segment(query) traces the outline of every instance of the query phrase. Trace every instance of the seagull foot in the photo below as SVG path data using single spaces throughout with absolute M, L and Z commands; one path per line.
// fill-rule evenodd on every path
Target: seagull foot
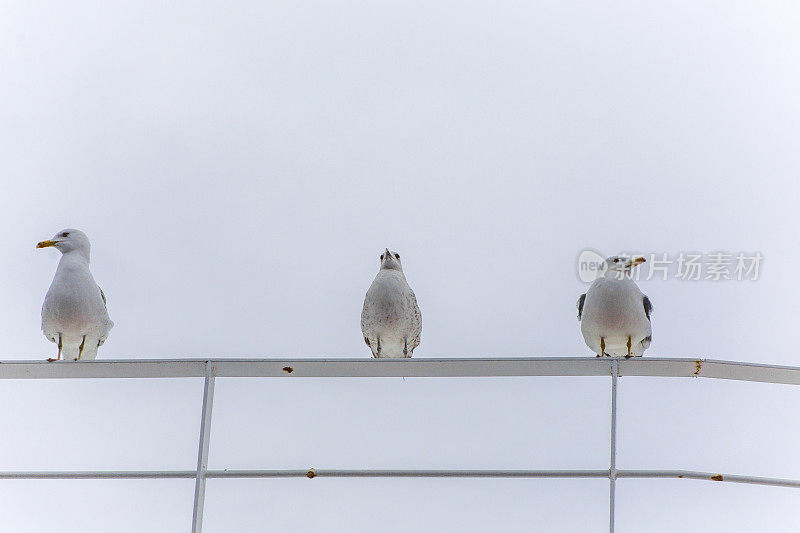
M 60 360 L 55 358 L 50 357 L 46 359 L 48 360 L 46 361 L 50 362 L 54 362 Z

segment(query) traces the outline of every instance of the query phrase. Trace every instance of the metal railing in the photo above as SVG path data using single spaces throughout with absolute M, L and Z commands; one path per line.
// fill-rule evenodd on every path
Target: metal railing
M 607 478 L 609 482 L 609 531 L 614 533 L 615 489 L 617 479 L 665 478 L 690 479 L 800 488 L 800 480 L 746 476 L 682 470 L 617 470 L 616 465 L 617 382 L 620 377 L 637 376 L 662 377 L 698 377 L 767 383 L 800 385 L 800 368 L 702 359 L 662 358 L 482 358 L 476 359 L 229 359 L 111 360 L 51 363 L 44 361 L 0 361 L 0 379 L 139 378 L 163 378 L 204 377 L 204 388 L 196 470 L 149 471 L 0 471 L 0 479 L 195 479 L 192 532 L 202 532 L 206 480 L 210 478 L 285 478 L 290 477 L 409 478 Z M 215 377 L 277 377 L 287 379 L 310 377 L 346 378 L 351 377 L 516 377 L 521 376 L 611 376 L 611 427 L 609 468 L 602 470 L 365 470 L 318 469 L 302 470 L 207 470 L 215 381 Z

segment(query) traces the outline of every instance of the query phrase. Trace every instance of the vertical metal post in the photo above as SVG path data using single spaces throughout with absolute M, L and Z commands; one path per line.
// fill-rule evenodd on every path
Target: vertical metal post
M 209 444 L 213 402 L 215 378 L 211 361 L 206 361 L 205 378 L 201 422 L 194 500 L 192 527 L 192 533 L 201 533 L 202 529 L 204 500 L 205 495 L 206 473 L 208 465 Z
M 615 486 L 617 473 L 616 466 L 616 430 L 617 408 L 617 391 L 618 369 L 618 361 L 616 358 L 611 361 L 611 384 L 612 388 L 611 405 L 611 432 L 610 457 L 609 480 L 610 484 L 609 503 L 609 529 L 610 533 L 614 533 L 615 527 Z

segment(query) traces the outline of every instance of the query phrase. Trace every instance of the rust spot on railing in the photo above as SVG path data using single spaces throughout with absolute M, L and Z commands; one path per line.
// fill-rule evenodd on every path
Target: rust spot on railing
M 693 375 L 697 377 L 702 367 L 702 361 L 698 360 L 695 363 L 695 371 Z
M 292 367 L 288 366 L 284 367 L 283 366 L 282 370 L 287 373 L 292 373 L 294 369 Z
M 312 479 L 317 476 L 316 475 L 314 468 L 312 468 L 307 471 L 306 476 L 310 479 Z
M 724 481 L 723 476 L 720 474 L 718 474 L 711 477 L 711 480 L 716 481 Z

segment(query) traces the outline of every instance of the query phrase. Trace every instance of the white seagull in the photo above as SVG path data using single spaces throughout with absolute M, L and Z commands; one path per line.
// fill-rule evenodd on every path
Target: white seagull
M 361 319 L 361 327 L 365 342 L 372 352 L 375 358 L 404 358 L 411 357 L 413 350 L 420 344 L 422 327 L 421 314 L 414 292 L 409 286 L 403 273 L 399 254 L 387 249 L 380 256 L 380 269 L 365 296 Z
M 580 296 L 577 305 L 582 334 L 586 343 L 598 356 L 641 356 L 650 345 L 652 337 L 650 315 L 653 307 L 648 297 L 643 294 L 631 277 L 632 268 L 646 261 L 643 257 L 632 259 L 614 256 L 606 259 L 606 271 L 594 281 L 586 293 Z
M 42 310 L 42 329 L 45 336 L 58 345 L 58 358 L 49 361 L 64 359 L 80 360 L 95 359 L 99 346 L 103 344 L 114 323 L 110 319 L 107 311 L 105 295 L 96 283 L 89 269 L 90 255 L 90 242 L 83 232 L 73 229 L 65 229 L 58 233 L 50 240 L 39 242 L 37 248 L 56 247 L 62 254 L 55 275 L 45 298 Z

